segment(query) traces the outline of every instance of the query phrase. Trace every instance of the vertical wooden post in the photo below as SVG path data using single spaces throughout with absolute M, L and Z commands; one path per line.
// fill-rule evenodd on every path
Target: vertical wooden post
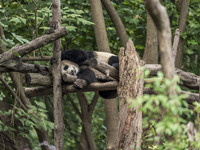
M 119 142 L 118 149 L 131 150 L 140 149 L 141 145 L 142 127 L 142 112 L 138 111 L 138 107 L 133 108 L 129 108 L 130 103 L 126 101 L 129 100 L 134 101 L 137 96 L 141 96 L 143 93 L 143 83 L 144 85 L 143 76 L 143 72 L 141 68 L 142 61 L 140 61 L 132 41 L 130 40 L 129 40 L 126 46 L 126 50 L 124 52 L 124 47 L 120 49 L 119 61 L 120 65 L 119 70 L 119 87 L 118 85 L 119 103 L 120 101 L 119 110 L 120 110 L 119 115 L 120 120 L 119 135 L 118 134 Z
M 63 150 L 63 139 L 64 127 L 62 109 L 62 98 L 61 71 L 61 39 L 59 39 L 55 41 L 53 45 L 53 68 L 52 72 L 53 78 L 53 86 L 54 104 L 54 145 L 56 146 L 57 150 Z M 54 25 L 57 27 L 59 27 L 61 22 L 61 15 L 60 4 L 60 0 L 52 0 L 52 17 L 53 15 L 52 22 L 56 24 Z

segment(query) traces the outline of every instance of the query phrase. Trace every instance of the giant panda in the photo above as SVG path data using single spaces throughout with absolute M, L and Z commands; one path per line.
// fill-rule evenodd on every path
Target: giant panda
M 118 56 L 115 55 L 110 53 L 102 52 L 96 52 L 86 51 L 78 49 L 74 49 L 63 52 L 62 52 L 61 56 L 62 64 L 62 72 L 66 72 L 72 75 L 77 75 L 77 78 L 75 82 L 73 83 L 74 87 L 80 89 L 90 84 L 95 81 L 95 74 L 90 68 L 87 62 L 92 59 L 95 58 L 109 64 L 110 65 L 118 69 L 119 65 L 119 60 Z M 117 90 L 110 90 L 108 91 L 99 91 L 100 96 L 107 99 L 111 99 L 117 97 Z
M 119 60 L 118 56 L 115 55 L 110 53 L 104 52 L 88 51 L 86 51 L 78 49 L 74 49 L 70 50 L 67 51 L 63 52 L 62 52 L 61 56 L 61 60 L 69 60 L 73 62 L 74 62 L 79 65 L 79 66 L 84 64 L 86 63 L 93 58 L 95 58 L 104 62 L 116 68 L 117 69 L 118 69 L 119 61 Z
M 61 65 L 61 73 L 62 77 L 66 78 L 64 77 L 67 75 L 68 77 L 69 75 L 72 80 L 76 80 L 73 83 L 74 87 L 78 88 L 76 89 L 81 89 L 86 86 L 95 81 L 95 75 L 93 71 L 87 66 L 83 66 L 83 65 L 80 66 L 74 62 L 73 62 L 69 60 L 62 60 Z M 68 80 L 67 78 L 66 80 Z

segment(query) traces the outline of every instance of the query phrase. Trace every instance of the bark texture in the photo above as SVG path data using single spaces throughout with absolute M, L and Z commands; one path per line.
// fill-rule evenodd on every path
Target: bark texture
M 46 86 L 44 87 L 36 87 L 26 88 L 25 90 L 26 96 L 30 97 L 43 96 L 48 95 L 52 95 L 52 91 L 53 91 L 52 87 L 48 87 Z M 84 90 L 81 90 L 81 92 L 93 91 L 98 91 L 99 89 L 103 89 L 112 90 L 116 89 L 118 85 L 118 82 L 114 81 L 116 82 L 100 83 L 94 83 L 89 86 Z M 62 89 L 63 90 L 63 94 L 65 94 L 73 92 L 80 92 L 72 86 L 74 85 L 64 85 Z M 192 104 L 192 102 L 197 101 L 198 101 L 198 94 L 196 93 L 192 93 L 188 92 L 189 96 L 187 99 L 186 99 L 189 104 Z M 152 92 L 148 92 L 148 89 L 145 89 L 144 93 L 150 94 L 148 93 L 154 93 Z M 110 108 L 108 104 L 108 106 L 109 110 L 107 111 L 111 111 L 111 109 L 118 109 L 117 107 L 115 108 Z M 161 66 L 157 69 L 161 71 Z M 114 120 L 115 116 L 109 116 L 113 118 Z M 153 71 L 152 74 L 154 74 Z M 195 80 L 194 78 L 193 82 Z M 14 97 L 16 96 L 14 95 L 13 95 Z M 181 91 L 184 92 L 186 91 Z M 110 101 L 112 101 L 111 99 Z M 107 107 L 106 105 L 105 107 Z M 113 124 L 112 122 L 111 124 Z
M 146 64 L 158 64 L 158 45 L 157 30 L 151 17 L 147 11 L 147 33 L 145 49 L 143 57 L 143 61 L 144 60 Z
M 38 69 L 38 67 L 37 68 L 35 64 L 23 63 L 19 60 L 8 60 L 2 63 L 0 63 L 0 72 L 4 73 L 5 72 L 14 72 L 29 73 L 29 72 L 32 73 L 39 73 L 48 74 L 50 71 L 50 67 L 48 66 L 38 65 L 36 65 L 40 67 Z
M 118 71 L 117 69 L 112 66 L 111 66 L 104 62 L 100 61 L 96 59 L 95 60 L 96 64 L 93 63 L 92 67 L 99 71 L 100 72 L 101 72 L 106 75 L 112 78 L 117 79 L 119 78 Z
M 54 103 L 54 143 L 55 147 L 59 150 L 63 150 L 64 138 L 63 136 L 64 132 L 64 126 L 62 110 L 62 94 L 61 75 L 61 39 L 59 39 L 55 41 L 53 45 L 53 68 L 52 72 L 53 78 L 53 91 L 54 99 L 53 97 Z M 61 21 L 61 15 L 60 4 L 60 0 L 52 0 L 52 13 L 53 19 L 52 17 L 52 22 L 56 22 L 59 28 Z
M 62 90 L 63 94 L 65 94 L 75 92 L 82 92 L 95 91 L 99 91 L 112 90 L 116 89 L 116 86 L 118 86 L 118 82 L 116 81 L 112 81 L 110 82 L 100 83 L 96 82 L 92 83 L 88 86 L 82 89 L 78 90 L 72 85 L 63 85 Z M 52 92 L 53 90 L 51 86 L 47 86 L 43 87 L 36 87 L 28 88 L 24 89 L 26 90 L 26 96 L 31 97 L 42 96 L 46 95 L 50 95 L 54 94 Z
M 98 51 L 109 52 L 110 52 L 110 51 L 107 35 L 103 13 L 102 9 L 101 2 L 100 0 L 89 0 L 90 4 L 90 7 L 92 15 L 92 19 L 94 23 L 94 28 L 96 41 L 98 49 Z
M 126 101 L 129 99 L 133 101 L 137 96 L 141 96 L 143 93 L 143 83 L 144 85 L 143 76 L 143 72 L 141 68 L 141 62 L 136 51 L 132 41 L 130 39 L 127 44 L 125 52 L 123 48 L 120 49 L 120 53 L 119 58 L 120 65 L 119 74 L 120 80 L 118 88 L 118 92 L 120 103 L 119 102 L 119 107 L 120 113 L 119 111 L 120 124 L 119 133 L 118 138 L 119 136 L 119 142 L 118 149 L 124 149 L 128 150 L 141 149 L 142 124 L 142 112 L 138 111 L 138 107 L 134 108 L 129 108 L 130 103 Z
M 106 150 L 117 150 L 117 144 L 118 146 L 117 140 L 117 136 L 116 136 L 118 132 L 118 124 L 119 120 L 118 111 L 117 101 L 118 100 L 114 99 L 107 100 L 109 99 L 105 100 L 104 99 L 104 103 L 106 118 L 105 117 L 106 121 L 107 135 L 107 141 Z
M 180 4 L 179 8 L 180 12 L 179 23 L 179 28 L 181 33 L 185 31 L 186 27 L 187 17 L 188 13 L 189 5 L 190 0 L 180 0 L 180 1 L 179 5 Z M 181 68 L 183 64 L 183 57 L 184 49 L 185 41 L 181 36 L 180 39 L 178 46 L 178 49 L 176 57 L 175 66 L 179 68 Z
M 95 25 L 94 26 L 96 42 L 97 43 L 98 51 L 108 52 L 112 52 L 110 51 L 109 42 L 107 36 L 107 35 L 103 13 L 102 9 L 101 2 L 100 0 L 88 0 L 90 1 L 92 16 L 93 21 Z M 109 109 L 114 111 L 111 114 L 111 111 L 105 110 L 106 114 L 106 118 L 111 118 L 109 119 L 110 120 L 106 119 L 106 125 L 111 124 L 111 123 L 115 126 L 108 126 L 107 129 L 107 146 L 106 146 L 108 150 L 111 149 L 116 149 L 116 145 L 115 147 L 111 147 L 116 144 L 117 138 L 117 134 L 116 130 L 118 130 L 118 120 L 116 119 L 118 115 L 117 106 L 117 99 L 110 100 L 106 99 L 105 98 L 104 104 L 108 106 L 105 106 L 105 109 Z M 112 136 L 112 137 L 110 136 L 111 134 Z
M 160 49 L 161 63 L 163 68 L 164 76 L 170 80 L 173 79 L 173 78 L 175 74 L 175 69 L 174 62 L 172 56 L 171 36 L 171 32 L 169 19 L 167 13 L 167 12 L 164 6 L 162 6 L 159 0 L 146 0 L 146 7 L 154 22 L 156 26 L 158 33 L 159 45 Z M 175 89 L 175 85 L 173 85 L 168 88 L 168 94 L 170 95 L 174 95 L 176 94 Z

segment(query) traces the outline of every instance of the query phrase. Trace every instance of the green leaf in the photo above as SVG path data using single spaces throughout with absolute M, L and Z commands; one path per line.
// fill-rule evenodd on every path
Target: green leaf
M 8 22 L 13 22 L 17 24 L 17 23 L 21 23 L 21 20 L 18 18 L 13 18 Z
M 82 18 L 78 18 L 78 22 L 79 21 L 84 25 L 93 25 L 94 23 L 86 20 Z
M 76 31 L 77 27 L 73 26 L 67 26 L 66 24 L 67 31 Z
M 199 43 L 194 40 L 189 40 L 188 43 L 189 44 L 193 45 L 197 45 Z
M 144 76 L 147 77 L 150 75 L 150 70 L 145 70 L 144 72 Z
M 25 39 L 21 36 L 19 35 L 14 34 L 16 33 L 11 33 L 16 40 L 17 40 L 22 44 L 29 43 L 29 41 Z
M 20 54 L 16 52 L 12 52 L 13 55 L 19 58 L 21 58 L 21 55 Z
M 24 18 L 19 17 L 19 18 L 23 24 L 26 24 L 26 19 Z
M 44 102 L 40 102 L 35 100 L 36 101 L 34 101 L 36 105 L 42 107 L 40 108 L 46 109 L 46 106 Z

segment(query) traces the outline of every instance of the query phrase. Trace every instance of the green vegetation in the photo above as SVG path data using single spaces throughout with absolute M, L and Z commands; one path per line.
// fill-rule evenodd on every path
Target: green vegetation
M 143 112 L 143 149 L 162 150 L 171 150 L 169 149 L 178 150 L 185 150 L 191 148 L 196 150 L 200 148 L 199 143 L 190 141 L 187 135 L 188 130 L 187 126 L 189 121 L 198 120 L 199 116 L 199 103 L 195 102 L 194 105 L 194 109 L 196 112 L 189 108 L 188 103 L 184 99 L 188 97 L 188 95 L 181 95 L 175 96 L 171 95 L 170 98 L 167 94 L 167 89 L 175 83 L 173 82 L 180 82 L 177 76 L 171 81 L 164 78 L 163 73 L 159 72 L 157 77 L 164 80 L 158 80 L 153 83 L 149 83 L 145 85 L 145 88 L 151 88 L 157 93 L 151 95 L 145 94 L 141 97 L 138 97 L 136 101 L 132 101 L 131 107 L 138 106 L 143 106 L 139 110 Z M 181 89 L 178 85 L 176 88 L 177 93 L 180 93 Z M 197 136 L 200 137 L 200 133 L 198 133 Z M 148 71 L 145 73 L 148 74 Z
M 178 79 L 174 79 L 172 82 L 165 80 L 156 82 L 152 85 L 148 84 L 147 88 L 152 88 L 159 94 L 153 95 L 148 95 L 138 98 L 138 103 L 143 105 L 142 109 L 144 116 L 143 123 L 144 127 L 143 140 L 143 147 L 154 150 L 161 149 L 170 150 L 168 149 L 183 150 L 187 149 L 192 146 L 195 150 L 200 148 L 200 144 L 196 142 L 190 144 L 187 136 L 186 131 L 188 121 L 193 121 L 200 131 L 200 104 L 195 102 L 195 109 L 189 109 L 187 103 L 183 100 L 187 95 L 181 95 L 174 98 L 173 96 L 169 98 L 166 94 L 166 88 Z M 0 0 L 0 25 L 4 30 L 4 38 L 1 42 L 9 49 L 17 44 L 21 45 L 29 42 L 38 36 L 44 35 L 49 28 L 49 21 L 52 15 L 51 6 L 51 1 L 47 0 L 43 0 L 37 4 L 37 17 L 35 21 L 35 6 L 32 0 Z M 49 134 L 51 145 L 53 145 L 53 107 L 52 96 L 34 98 L 30 100 L 33 104 L 27 112 L 17 106 L 20 104 L 11 96 L 11 94 L 0 81 L 0 100 L 6 100 L 12 107 L 12 109 L 4 112 L 0 111 L 0 114 L 4 116 L 11 116 L 19 120 L 22 125 L 19 129 L 22 136 L 28 138 L 32 145 L 32 149 L 38 150 L 40 149 L 37 135 L 34 129 L 43 127 Z M 62 18 L 62 26 L 66 27 L 68 31 L 68 35 L 62 39 L 62 50 L 77 48 L 88 50 L 97 50 L 89 4 L 88 0 L 61 0 Z M 118 12 L 126 28 L 127 32 L 134 43 L 138 53 L 142 58 L 146 39 L 146 11 L 142 0 L 117 0 L 112 2 Z M 189 13 L 186 30 L 181 36 L 186 40 L 184 59 L 184 70 L 200 75 L 200 23 L 199 19 L 200 15 L 200 9 L 199 0 L 191 0 L 190 4 Z M 81 127 L 81 119 L 76 113 L 70 102 L 66 96 L 63 96 L 63 104 L 65 129 L 64 138 L 64 149 L 78 149 L 80 139 Z M 99 99 L 93 115 L 92 125 L 93 127 L 93 134 L 98 150 L 105 150 L 106 140 L 106 133 L 104 107 L 104 101 Z M 105 10 L 104 12 L 105 22 L 111 49 L 113 53 L 118 54 L 120 46 L 120 42 L 112 23 Z M 178 8 L 169 0 L 165 0 L 164 4 L 168 9 L 172 30 L 174 32 L 178 25 Z M 0 131 L 15 132 L 15 123 L 13 122 L 12 126 L 7 126 L 0 120 Z M 52 45 L 49 44 L 42 48 L 42 52 L 43 56 L 52 56 Z M 13 86 L 12 81 L 6 72 L 2 76 L 12 88 Z M 80 109 L 76 94 L 70 94 L 74 102 Z M 94 93 L 90 92 L 85 94 L 90 101 Z M 39 50 L 28 56 L 41 56 Z M 49 65 L 49 62 L 37 62 L 37 64 Z M 163 139 L 159 139 L 159 134 L 165 135 Z M 154 144 L 159 141 L 162 140 L 162 144 Z M 158 77 L 164 77 L 159 72 Z M 35 25 L 37 19 L 37 31 Z M 180 91 L 179 86 L 176 91 Z M 162 113 L 162 118 L 159 117 Z M 13 54 L 18 56 L 19 54 Z M 39 123 L 37 118 L 39 118 Z

